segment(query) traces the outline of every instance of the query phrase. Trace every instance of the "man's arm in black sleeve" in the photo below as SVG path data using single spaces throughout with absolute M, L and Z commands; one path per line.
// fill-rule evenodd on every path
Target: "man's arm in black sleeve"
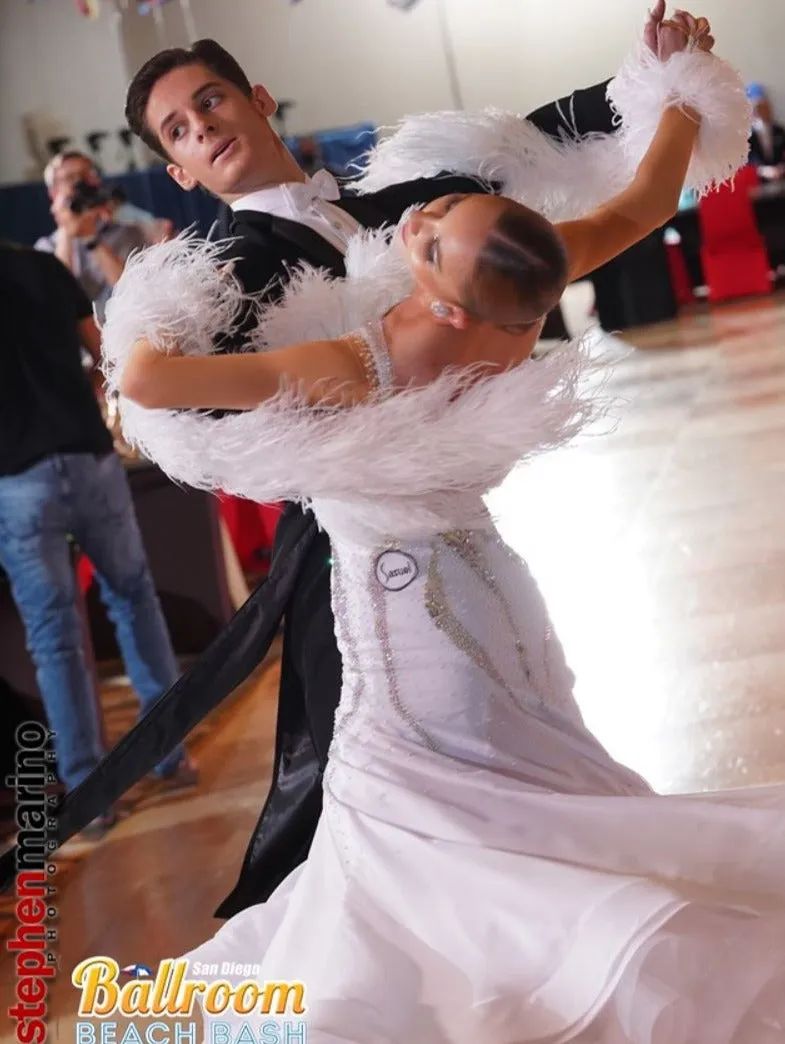
M 599 84 L 579 90 L 535 110 L 526 117 L 543 132 L 551 137 L 576 139 L 591 133 L 611 134 L 617 129 L 613 111 L 607 97 L 607 90 L 610 79 Z

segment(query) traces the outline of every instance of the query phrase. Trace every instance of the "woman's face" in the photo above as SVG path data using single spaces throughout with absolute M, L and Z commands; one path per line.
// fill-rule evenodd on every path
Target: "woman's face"
M 498 197 L 478 194 L 452 194 L 436 200 L 423 209 L 415 211 L 401 227 L 400 236 L 406 259 L 420 288 L 433 299 L 457 306 L 464 299 L 466 288 L 470 286 L 478 257 L 489 235 L 505 208 L 505 202 Z
M 414 212 L 400 228 L 400 245 L 427 306 L 436 301 L 444 303 L 472 318 L 462 302 L 472 298 L 471 290 L 478 259 L 492 230 L 510 204 L 504 198 L 478 194 L 453 194 L 436 200 L 423 209 Z M 417 345 L 411 376 L 415 378 L 424 356 L 428 357 L 427 380 L 446 365 L 487 364 L 492 372 L 522 362 L 530 356 L 543 327 L 544 317 L 517 329 L 519 307 L 510 301 L 509 289 L 501 287 L 496 303 L 499 320 L 462 323 L 459 330 L 453 330 L 449 344 L 437 340 L 430 347 L 433 361 L 421 343 Z M 505 328 L 504 312 L 512 310 L 512 327 Z

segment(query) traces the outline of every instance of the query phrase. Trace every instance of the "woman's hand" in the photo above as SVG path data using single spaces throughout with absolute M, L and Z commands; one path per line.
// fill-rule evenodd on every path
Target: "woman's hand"
M 688 12 L 676 11 L 673 18 L 664 20 L 660 27 L 661 48 L 666 52 L 663 60 L 682 50 L 701 50 L 709 53 L 713 48 L 715 42 L 708 19 L 694 16 Z

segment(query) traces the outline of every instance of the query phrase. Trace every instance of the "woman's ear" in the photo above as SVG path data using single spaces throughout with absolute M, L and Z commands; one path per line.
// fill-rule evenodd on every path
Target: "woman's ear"
M 468 326 L 471 320 L 469 315 L 463 307 L 459 306 L 451 306 L 451 311 L 450 322 L 453 327 L 458 330 L 465 330 Z
M 469 322 L 469 316 L 465 309 L 459 305 L 452 305 L 438 300 L 432 302 L 430 306 L 430 310 L 435 319 L 439 324 L 448 325 L 460 330 L 466 329 Z
M 166 168 L 168 174 L 178 185 L 182 190 L 190 192 L 198 186 L 198 181 L 186 173 L 184 169 L 177 165 L 170 163 Z

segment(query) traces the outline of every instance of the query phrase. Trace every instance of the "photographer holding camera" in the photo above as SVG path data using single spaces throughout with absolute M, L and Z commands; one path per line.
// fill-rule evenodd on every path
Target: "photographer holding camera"
M 53 234 L 37 241 L 36 248 L 56 255 L 78 280 L 90 300 L 97 308 L 99 320 L 103 319 L 104 308 L 123 271 L 126 260 L 133 251 L 143 247 L 149 242 L 143 228 L 137 225 L 117 223 L 113 217 L 115 207 L 110 190 L 105 186 L 92 160 L 81 152 L 69 151 L 56 156 L 47 166 L 44 177 L 52 204 L 51 212 L 57 226 Z

